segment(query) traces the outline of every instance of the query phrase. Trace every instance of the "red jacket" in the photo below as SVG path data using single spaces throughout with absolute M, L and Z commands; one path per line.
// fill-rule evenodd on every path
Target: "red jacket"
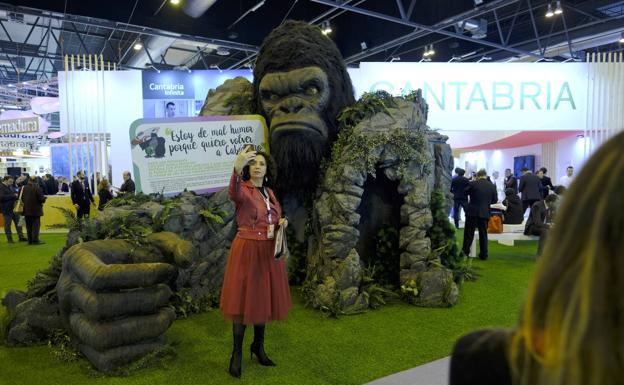
M 268 240 L 267 236 L 268 222 L 268 213 L 266 203 L 262 194 L 253 184 L 251 181 L 243 181 L 242 177 L 234 170 L 232 174 L 229 186 L 229 195 L 236 205 L 236 218 L 238 226 L 238 231 L 237 236 L 241 238 L 260 240 Z M 269 196 L 271 212 L 271 221 L 275 226 L 275 232 L 278 228 L 278 222 L 281 217 L 282 213 L 281 207 L 272 190 L 267 187 L 266 190 Z

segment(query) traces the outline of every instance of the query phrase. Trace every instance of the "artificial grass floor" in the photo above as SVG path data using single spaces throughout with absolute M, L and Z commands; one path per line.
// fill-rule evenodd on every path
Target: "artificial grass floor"
M 245 344 L 242 380 L 233 379 L 226 371 L 231 349 L 231 329 L 216 310 L 176 321 L 167 333 L 168 340 L 175 344 L 176 356 L 162 362 L 159 366 L 137 371 L 126 377 L 107 377 L 92 371 L 85 359 L 69 363 L 59 361 L 47 346 L 9 348 L 0 345 L 0 384 L 127 384 L 225 384 L 284 385 L 361 384 L 447 356 L 457 338 L 470 331 L 486 327 L 507 327 L 515 324 L 528 281 L 533 271 L 536 242 L 517 242 L 515 247 L 502 246 L 490 241 L 490 259 L 486 261 L 472 260 L 481 275 L 478 281 L 464 283 L 460 289 L 460 302 L 455 307 L 446 309 L 419 308 L 398 302 L 364 314 L 330 319 L 304 306 L 297 287 L 292 288 L 293 306 L 287 320 L 267 325 L 266 350 L 278 367 L 264 367 L 249 359 L 249 345 L 253 335 L 248 328 Z M 24 289 L 28 279 L 32 278 L 36 270 L 44 267 L 64 242 L 64 234 L 43 234 L 41 239 L 48 243 L 42 246 L 10 245 L 0 242 L 0 294 L 10 288 Z M 460 229 L 457 241 L 464 239 Z

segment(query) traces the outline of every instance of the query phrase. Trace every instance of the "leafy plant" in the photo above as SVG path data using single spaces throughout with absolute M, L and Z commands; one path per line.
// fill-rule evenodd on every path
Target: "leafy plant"
M 400 268 L 399 259 L 400 255 L 399 244 L 399 232 L 391 225 L 383 225 L 379 230 L 375 238 L 376 258 L 374 262 L 374 272 L 378 282 L 396 287 L 398 284 Z
M 53 206 L 51 207 L 60 211 L 65 221 L 65 225 L 51 225 L 47 228 L 66 228 L 70 231 L 80 231 L 81 227 L 81 221 L 77 217 L 73 210 L 63 207 Z
M 458 284 L 465 280 L 474 280 L 479 276 L 471 264 L 459 249 L 455 235 L 455 228 L 448 219 L 448 212 L 444 193 L 439 189 L 435 189 L 431 196 L 430 207 L 433 219 L 432 225 L 427 234 L 431 241 L 432 254 L 429 260 L 438 260 L 445 266 L 453 271 L 454 279 Z
M 360 288 L 360 292 L 363 293 L 364 298 L 368 304 L 369 308 L 376 309 L 387 303 L 389 299 L 398 298 L 398 296 L 391 288 L 391 286 L 383 286 L 378 282 L 381 282 L 380 273 L 383 271 L 377 267 L 380 265 L 372 265 L 367 268 L 362 270 L 362 275 Z
M 204 295 L 196 299 L 191 294 L 189 288 L 184 288 L 176 291 L 171 302 L 178 318 L 186 318 L 191 315 L 204 312 L 216 306 L 219 302 L 218 298 L 214 295 Z
M 211 209 L 206 209 L 199 211 L 199 215 L 203 217 L 207 222 L 215 224 L 224 224 L 224 220 L 223 218 L 227 215 L 223 210 L 215 208 L 209 208 Z
M 0 344 L 2 344 L 6 341 L 7 337 L 8 328 L 12 320 L 13 316 L 6 307 L 4 307 L 0 302 Z M 5 293 L 0 294 L 0 298 L 4 298 Z
M 56 285 L 60 276 L 62 268 L 62 256 L 66 249 L 64 248 L 52 257 L 47 268 L 42 270 L 39 270 L 32 279 L 27 282 L 27 298 L 44 297 L 53 301 L 56 299 Z
M 47 345 L 52 350 L 52 354 L 60 361 L 65 362 L 74 362 L 80 359 L 83 355 L 77 350 L 76 350 L 68 333 L 63 329 L 56 329 L 52 331 L 49 337 Z

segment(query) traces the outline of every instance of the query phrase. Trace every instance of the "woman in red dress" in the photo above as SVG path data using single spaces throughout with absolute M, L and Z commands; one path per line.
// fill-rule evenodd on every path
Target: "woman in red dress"
M 287 273 L 284 260 L 274 258 L 274 237 L 279 226 L 287 226 L 287 220 L 281 217 L 281 207 L 273 192 L 267 185 L 271 184 L 275 171 L 271 158 L 266 154 L 254 151 L 249 145 L 237 156 L 229 187 L 229 195 L 236 205 L 236 219 L 238 226 L 238 231 L 230 249 L 221 294 L 220 308 L 225 318 L 233 322 L 233 350 L 230 361 L 229 372 L 233 377 L 240 377 L 241 373 L 242 347 L 246 325 L 254 325 L 254 340 L 251 346 L 251 355 L 255 354 L 260 364 L 266 366 L 276 366 L 264 351 L 264 340 L 265 322 L 284 319 L 291 304 Z

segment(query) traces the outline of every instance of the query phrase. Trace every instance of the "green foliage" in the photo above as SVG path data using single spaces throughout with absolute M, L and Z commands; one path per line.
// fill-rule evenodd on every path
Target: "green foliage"
M 404 299 L 408 302 L 412 302 L 413 299 L 417 298 L 419 293 L 418 288 L 417 282 L 413 279 L 412 279 L 400 286 L 401 297 Z
M 79 360 L 82 356 L 80 352 L 76 350 L 70 336 L 68 334 L 64 329 L 54 329 L 49 337 L 47 345 L 52 351 L 52 355 L 61 362 L 74 362 Z
M 62 268 L 62 256 L 66 249 L 64 248 L 52 257 L 47 268 L 38 271 L 32 279 L 27 282 L 27 298 L 44 297 L 53 301 L 56 299 L 56 285 L 60 276 Z
M 304 283 L 307 273 L 307 264 L 308 240 L 312 233 L 310 221 L 309 218 L 305 225 L 304 232 L 304 241 L 302 242 L 297 241 L 294 228 L 290 226 L 286 228 L 287 245 L 290 255 L 287 261 L 289 284 L 298 286 Z
M 399 282 L 400 263 L 399 234 L 397 230 L 392 225 L 382 225 L 375 238 L 376 256 L 374 263 L 374 271 L 377 281 L 385 285 L 397 286 Z
M 455 228 L 450 222 L 448 218 L 448 210 L 444 193 L 440 189 L 436 189 L 432 192 L 430 204 L 433 220 L 432 226 L 428 231 L 428 236 L 431 240 L 432 255 L 429 260 L 439 260 L 445 266 L 453 271 L 454 279 L 458 284 L 465 280 L 475 280 L 478 276 L 465 256 L 461 252 L 457 244 L 455 233 Z
M 219 224 L 224 224 L 224 219 L 223 219 L 227 214 L 226 212 L 220 209 L 214 208 L 209 208 L 211 209 L 207 209 L 199 211 L 200 216 L 202 216 L 208 223 Z
M 395 292 L 391 290 L 391 286 L 384 287 L 379 282 L 383 281 L 379 276 L 382 271 L 377 269 L 377 265 L 372 265 L 367 268 L 362 270 L 362 276 L 360 290 L 370 309 L 376 309 L 387 304 L 389 299 L 398 298 L 398 296 Z M 396 260 L 397 264 L 398 266 L 398 260 Z
M 65 225 L 56 225 L 48 226 L 48 228 L 66 228 L 70 231 L 80 231 L 81 227 L 81 222 L 76 215 L 72 209 L 61 207 L 53 206 L 51 207 L 60 211 L 65 220 Z
M 396 154 L 399 160 L 398 177 L 406 176 L 405 172 L 410 161 L 414 161 L 418 164 L 423 166 L 423 171 L 428 173 L 431 167 L 432 159 L 429 153 L 425 129 L 408 129 L 403 127 L 384 132 L 361 134 L 355 134 L 354 129 L 362 121 L 370 118 L 379 113 L 386 113 L 391 116 L 390 108 L 397 108 L 396 98 L 384 91 L 378 91 L 373 93 L 366 93 L 353 105 L 345 108 L 337 118 L 340 126 L 338 137 L 332 148 L 331 165 L 337 166 L 347 164 L 359 171 L 365 172 L 372 177 L 376 177 L 376 167 L 380 159 L 380 153 L 374 150 L 383 146 L 386 150 Z
M 175 311 L 178 318 L 186 318 L 191 315 L 204 312 L 209 310 L 219 304 L 219 298 L 215 295 L 210 294 L 204 295 L 196 299 L 192 296 L 189 288 L 184 288 L 176 291 L 173 296 L 171 303 Z
M 160 199 L 154 199 L 161 194 L 149 194 L 138 193 L 134 194 L 126 194 L 122 196 L 111 200 L 107 203 L 105 207 L 110 207 L 133 206 L 138 206 L 144 203 L 152 201 L 158 201 L 162 200 L 162 196 Z

